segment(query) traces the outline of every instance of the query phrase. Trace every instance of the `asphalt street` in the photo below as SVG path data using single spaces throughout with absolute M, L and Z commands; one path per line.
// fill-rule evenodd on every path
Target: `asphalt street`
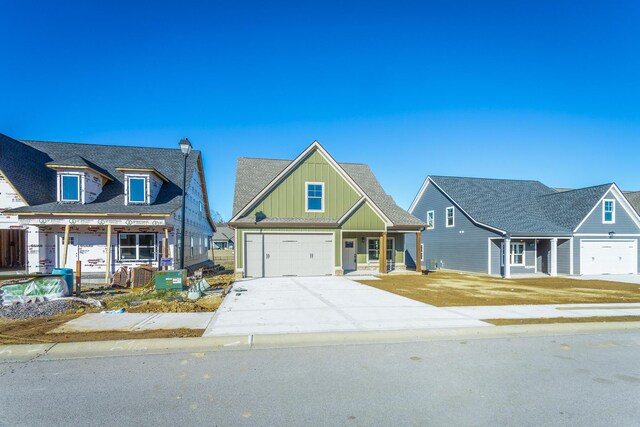
M 0 426 L 134 425 L 312 425 L 343 426 L 400 425 L 523 426 L 554 425 L 625 426 L 638 425 L 640 418 L 640 331 L 563 336 L 434 341 L 418 343 L 355 345 L 94 358 L 86 359 L 0 363 Z

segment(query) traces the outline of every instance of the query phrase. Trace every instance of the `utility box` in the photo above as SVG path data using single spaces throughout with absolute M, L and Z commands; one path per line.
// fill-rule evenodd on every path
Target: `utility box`
M 157 271 L 155 278 L 155 284 L 156 290 L 177 290 L 181 291 L 186 284 L 187 274 L 187 270 L 170 270 L 166 271 Z

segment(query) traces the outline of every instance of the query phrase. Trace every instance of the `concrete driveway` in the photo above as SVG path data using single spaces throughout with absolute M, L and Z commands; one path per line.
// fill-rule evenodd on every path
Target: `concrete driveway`
M 630 274 L 624 275 L 594 275 L 572 276 L 565 276 L 579 280 L 598 280 L 618 282 L 637 284 L 640 284 L 640 275 Z
M 466 316 L 419 302 L 358 283 L 344 277 L 290 277 L 241 280 L 234 283 L 234 290 L 242 288 L 248 290 L 239 294 L 233 291 L 228 295 L 203 335 L 208 336 L 325 332 L 387 330 L 491 326 L 486 323 Z

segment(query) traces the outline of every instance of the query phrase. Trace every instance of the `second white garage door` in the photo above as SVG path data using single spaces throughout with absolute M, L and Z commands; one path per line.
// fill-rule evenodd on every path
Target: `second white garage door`
M 633 274 L 637 273 L 637 240 L 581 240 L 580 245 L 580 273 L 584 275 L 611 274 Z
M 277 234 L 257 234 L 249 233 L 245 235 L 246 267 L 245 276 L 250 277 L 310 276 L 333 275 L 334 248 L 333 234 L 291 234 L 287 233 Z

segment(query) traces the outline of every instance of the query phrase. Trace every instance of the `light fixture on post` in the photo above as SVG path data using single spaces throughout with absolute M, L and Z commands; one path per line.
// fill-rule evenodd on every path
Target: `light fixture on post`
M 182 207 L 181 226 L 180 249 L 180 264 L 179 262 L 180 269 L 184 269 L 185 228 L 186 212 L 186 177 L 187 159 L 192 149 L 192 145 L 188 138 L 183 138 L 185 139 L 180 140 L 179 145 L 182 153 L 184 157 L 183 180 L 182 195 Z

